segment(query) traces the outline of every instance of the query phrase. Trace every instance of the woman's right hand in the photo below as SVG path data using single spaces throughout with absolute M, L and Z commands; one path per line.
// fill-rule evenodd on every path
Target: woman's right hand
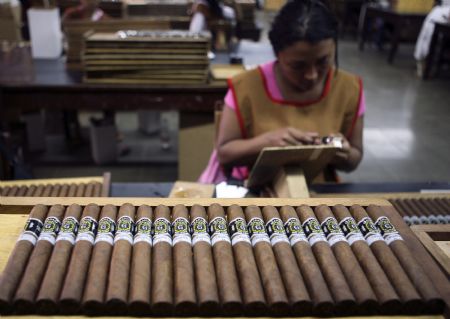
M 313 144 L 316 142 L 319 135 L 317 132 L 305 132 L 292 127 L 287 127 L 277 130 L 268 132 L 261 135 L 257 138 L 260 138 L 264 147 L 274 147 L 293 146 L 298 145 Z

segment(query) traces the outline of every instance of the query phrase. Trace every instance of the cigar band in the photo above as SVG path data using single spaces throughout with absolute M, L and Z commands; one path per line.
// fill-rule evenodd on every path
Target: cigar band
M 114 239 L 114 243 L 115 243 L 121 240 L 125 240 L 131 244 L 132 245 L 133 244 L 133 240 L 134 230 L 135 226 L 133 218 L 129 217 L 131 216 L 124 216 L 120 217 L 117 222 L 117 230 Z
M 35 245 L 40 234 L 43 228 L 43 224 L 40 220 L 33 218 L 29 218 L 26 223 L 24 227 L 24 229 L 20 236 L 19 235 L 18 241 L 20 241 L 24 240 L 29 242 L 33 245 Z
M 347 243 L 347 241 L 345 237 L 338 224 L 337 220 L 333 217 L 328 217 L 322 222 L 321 227 L 324 233 L 326 238 L 331 246 L 332 246 L 340 242 L 344 242 Z
M 46 218 L 42 231 L 38 239 L 38 241 L 44 240 L 52 244 L 53 246 L 56 242 L 56 238 L 59 232 L 61 226 L 61 222 L 58 218 L 51 216 Z
M 218 216 L 211 220 L 209 224 L 210 235 L 211 237 L 211 242 L 213 246 L 217 243 L 220 242 L 226 242 L 231 243 L 230 237 L 227 231 L 227 226 L 225 218 Z
M 309 242 L 311 246 L 312 246 L 319 242 L 323 242 L 328 243 L 320 227 L 320 225 L 317 219 L 312 217 L 306 219 L 302 225 L 305 235 Z
M 293 246 L 299 242 L 304 242 L 308 243 L 308 241 L 304 233 L 299 220 L 298 221 L 298 218 L 291 217 L 293 218 L 290 218 L 285 222 L 284 227 L 286 234 L 289 239 L 291 246 Z
M 190 225 L 190 230 L 192 237 L 192 243 L 193 247 L 196 243 L 200 242 L 204 242 L 210 245 L 211 245 L 211 241 L 209 233 L 208 225 L 206 219 L 202 217 L 197 217 L 192 220 L 192 221 Z
M 155 245 L 161 242 L 165 242 L 169 244 L 170 245 L 172 245 L 171 226 L 170 222 L 165 218 L 159 218 L 154 221 L 154 231 L 153 244 Z
M 152 236 L 152 222 L 150 218 L 146 217 L 141 217 L 136 223 L 135 233 L 134 238 L 133 244 L 137 244 L 139 242 L 147 242 L 151 247 L 153 243 Z
M 378 218 L 375 222 L 376 227 L 380 230 L 382 236 L 387 244 L 390 245 L 393 241 L 403 240 L 403 239 L 396 229 L 395 227 L 386 216 L 381 216 L 383 217 Z
M 363 236 L 359 230 L 355 220 L 351 217 L 345 217 L 339 224 L 340 227 L 343 233 L 347 239 L 349 244 L 351 245 L 357 241 L 364 241 L 364 237 Z
M 102 217 L 99 222 L 97 236 L 96 236 L 94 244 L 96 244 L 99 242 L 105 242 L 111 245 L 115 244 L 114 243 L 114 237 L 116 230 L 116 224 L 114 220 L 109 217 Z
M 82 218 L 80 222 L 80 225 L 78 234 L 76 240 L 76 242 L 82 241 L 82 240 L 90 242 L 92 244 L 94 244 L 94 242 L 98 227 L 98 225 L 97 221 L 93 218 L 89 216 L 85 216 L 87 217 Z
M 61 241 L 67 241 L 71 243 L 73 245 L 75 242 L 76 237 L 78 232 L 79 224 L 77 219 L 71 216 L 65 218 L 64 219 L 61 226 L 60 231 L 57 237 L 56 242 Z
M 359 221 L 357 225 L 369 246 L 378 241 L 384 241 L 377 228 L 373 222 L 369 217 L 364 217 Z
M 273 246 L 280 242 L 284 242 L 290 244 L 289 240 L 285 232 L 282 221 L 280 218 L 274 217 L 267 222 L 265 226 L 268 235 L 272 245 Z
M 264 223 L 262 219 L 258 217 L 253 217 L 249 222 L 247 226 L 252 245 L 252 246 L 256 246 L 259 242 L 266 242 L 270 244 L 270 239 L 265 229 Z
M 251 244 L 250 238 L 248 233 L 247 226 L 245 219 L 241 218 L 242 217 L 237 217 L 230 222 L 228 227 L 231 239 L 231 242 L 233 246 L 238 243 L 241 242 L 245 242 L 249 244 Z
M 180 242 L 184 242 L 189 244 L 190 246 L 192 243 L 191 236 L 189 232 L 189 223 L 187 219 L 183 217 L 179 217 L 174 220 L 172 224 L 173 234 L 173 245 L 175 245 Z

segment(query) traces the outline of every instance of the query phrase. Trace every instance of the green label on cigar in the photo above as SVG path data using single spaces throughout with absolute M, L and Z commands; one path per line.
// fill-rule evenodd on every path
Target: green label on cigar
M 95 245 L 99 242 L 106 242 L 112 245 L 113 245 L 114 241 L 114 237 L 116 230 L 116 224 L 114 220 L 113 220 L 109 217 L 104 217 L 99 221 L 98 232 L 95 241 Z
M 29 218 L 26 223 L 24 227 L 24 229 L 22 233 L 19 237 L 18 241 L 24 240 L 29 242 L 35 245 L 39 236 L 40 235 L 43 228 L 43 224 L 40 220 L 33 218 Z
M 289 243 L 288 237 L 287 237 L 284 229 L 283 224 L 280 218 L 276 218 L 274 217 L 266 223 L 266 229 L 272 245 L 273 246 L 278 243 L 281 242 Z
M 252 245 L 253 246 L 260 242 L 265 242 L 270 243 L 270 240 L 268 235 L 266 232 L 263 220 L 262 219 L 258 217 L 254 217 L 249 221 L 248 226 L 248 230 L 250 237 Z
M 294 218 L 292 217 L 287 220 L 284 225 L 285 231 L 287 236 L 288 236 L 291 246 L 294 246 L 296 243 L 301 242 L 308 242 L 298 219 L 299 218 Z
M 217 217 L 210 221 L 209 226 L 210 234 L 211 238 L 211 242 L 213 246 L 218 242 L 223 241 L 230 243 L 231 243 L 231 241 L 227 231 L 227 226 L 225 218 L 221 217 Z
M 174 233 L 173 236 L 173 245 L 175 245 L 180 242 L 185 242 L 191 245 L 191 236 L 189 232 L 189 223 L 187 219 L 183 217 L 177 217 L 172 224 L 172 228 Z
M 309 242 L 311 246 L 312 246 L 318 242 L 324 242 L 328 243 L 320 227 L 320 225 L 317 219 L 312 217 L 311 217 L 307 219 L 306 219 L 304 223 L 302 225 L 305 235 Z
M 234 245 L 240 242 L 245 242 L 249 244 L 251 244 L 249 236 L 245 219 L 239 217 L 234 219 L 229 223 L 229 231 L 232 245 Z
M 152 227 L 152 223 L 150 219 L 151 218 L 143 217 L 136 222 L 136 232 L 134 236 L 134 241 L 133 243 L 135 244 L 139 242 L 146 242 L 150 245 L 152 245 L 152 233 L 151 235 Z
M 322 222 L 321 227 L 330 245 L 332 246 L 339 242 L 347 242 L 347 241 L 338 224 L 336 219 L 333 217 L 328 217 Z
M 123 216 L 118 219 L 117 224 L 117 231 L 114 239 L 114 243 L 115 243 L 120 240 L 125 240 L 129 242 L 131 244 L 133 244 L 133 238 L 135 225 L 133 219 L 129 216 Z
M 359 221 L 357 225 L 368 244 L 371 245 L 375 242 L 379 241 L 383 241 L 383 239 L 374 223 L 373 222 L 369 217 L 365 217 Z
M 381 216 L 383 217 L 378 218 L 375 223 L 376 227 L 380 230 L 381 234 L 388 245 L 395 241 L 399 240 L 403 240 L 403 239 L 398 232 L 395 227 L 386 216 Z
M 57 238 L 56 241 L 64 240 L 69 242 L 73 245 L 75 243 L 75 239 L 77 234 L 79 225 L 77 219 L 71 216 L 70 216 L 68 217 L 67 217 L 63 220 L 61 228 Z
M 171 228 L 170 222 L 165 218 L 159 218 L 154 221 L 154 233 L 153 244 L 155 245 L 161 242 L 165 242 L 171 245 L 172 245 Z
M 47 217 L 44 223 L 43 229 L 39 237 L 38 241 L 44 240 L 49 242 L 53 245 L 55 244 L 57 235 L 59 232 L 61 225 L 61 223 L 59 219 L 55 217 L 51 216 Z
M 87 241 L 93 244 L 97 231 L 98 224 L 96 220 L 89 216 L 85 216 L 87 217 L 82 218 L 80 222 L 80 226 L 77 238 L 76 237 L 76 242 L 83 240 Z
M 93 244 L 96 234 L 97 234 L 98 224 L 96 220 L 89 216 L 85 216 L 87 217 L 82 218 L 80 222 L 80 225 L 78 234 L 76 240 L 76 242 L 83 240 L 88 241 Z
M 340 227 L 344 235 L 348 241 L 350 245 L 351 245 L 357 241 L 364 241 L 364 238 L 359 230 L 355 220 L 351 217 L 345 217 L 339 224 Z
M 206 219 L 201 217 L 197 217 L 191 222 L 190 227 L 190 231 L 192 235 L 192 245 L 194 245 L 198 242 L 202 241 L 205 242 L 210 245 L 211 243 L 208 226 Z

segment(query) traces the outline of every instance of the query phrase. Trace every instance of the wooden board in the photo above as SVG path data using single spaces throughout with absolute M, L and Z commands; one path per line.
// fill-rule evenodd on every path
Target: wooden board
M 294 165 L 302 168 L 307 181 L 310 181 L 320 173 L 335 155 L 338 148 L 331 145 L 302 145 L 298 146 L 278 147 L 272 147 L 264 148 L 260 153 L 254 165 L 249 177 L 247 184 L 248 188 L 260 187 L 271 182 L 277 173 L 280 167 L 288 165 Z
M 429 252 L 446 272 L 450 278 L 450 225 L 448 224 L 446 225 L 415 225 L 411 226 L 411 229 L 419 239 Z

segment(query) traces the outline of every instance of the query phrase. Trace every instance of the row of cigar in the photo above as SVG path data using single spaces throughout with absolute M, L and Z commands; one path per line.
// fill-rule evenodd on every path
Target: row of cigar
M 407 225 L 432 224 L 450 224 L 450 197 L 443 197 L 441 198 L 416 198 L 394 199 L 388 199 L 401 215 Z
M 89 182 L 91 183 L 53 184 L 48 184 L 13 186 L 8 186 L 0 187 L 0 192 L 1 196 L 15 197 L 15 196 L 38 197 L 101 197 L 102 191 L 102 184 L 99 182 Z
M 415 259 L 401 236 L 379 206 L 305 206 L 293 207 L 223 206 L 216 204 L 209 206 L 134 206 L 128 203 L 121 206 L 89 204 L 83 208 L 75 204 L 66 207 L 59 205 L 48 207 L 40 205 L 34 207 L 0 278 L 0 313 L 77 314 L 104 315 L 215 316 L 219 315 L 280 316 L 375 314 L 403 314 L 442 313 L 444 301 L 430 279 Z

